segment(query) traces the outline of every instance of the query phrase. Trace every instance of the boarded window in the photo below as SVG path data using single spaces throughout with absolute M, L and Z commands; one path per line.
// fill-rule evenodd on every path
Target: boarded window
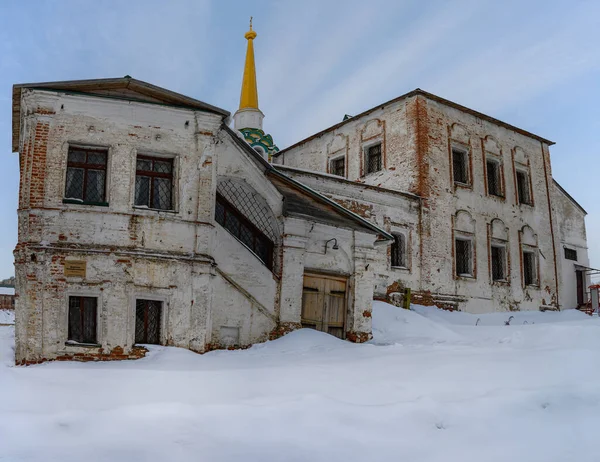
M 523 251 L 523 267 L 524 285 L 537 285 L 538 281 L 537 264 L 536 265 L 535 253 L 531 251 Z
M 517 182 L 518 200 L 519 204 L 527 204 L 531 206 L 532 202 L 530 190 L 529 177 L 528 173 L 524 171 L 518 170 L 516 173 L 517 178 Z
M 472 244 L 471 240 L 465 239 L 455 239 L 455 254 L 456 274 L 459 276 L 473 276 L 472 248 Z
M 466 151 L 456 148 L 452 148 L 453 170 L 453 178 L 455 183 L 465 184 L 469 184 L 468 165 L 468 156 Z
M 173 159 L 144 156 L 138 156 L 136 163 L 135 206 L 145 206 L 152 209 L 163 210 L 172 210 L 173 170 Z
M 70 296 L 69 299 L 69 313 L 68 340 L 80 343 L 97 344 L 97 297 Z
M 108 149 L 93 149 L 76 147 L 70 146 L 68 154 L 67 169 L 65 189 L 65 200 L 75 201 L 88 204 L 105 205 L 106 176 Z
M 382 147 L 380 143 L 375 145 L 371 146 L 367 149 L 366 158 L 366 174 L 373 173 L 382 170 Z
M 222 196 L 217 193 L 217 198 L 215 210 L 215 220 L 248 248 L 270 269 L 272 269 L 273 263 L 273 251 L 274 245 L 272 241 L 266 236 L 251 222 L 239 211 Z
M 506 264 L 506 247 L 497 245 L 491 245 L 491 263 L 492 281 L 505 281 L 507 277 Z
M 345 177 L 345 157 L 335 159 L 331 160 L 330 165 L 330 173 L 338 176 Z
M 564 253 L 565 259 L 574 260 L 572 261 L 577 261 L 577 252 L 575 249 L 565 248 L 564 249 Z
M 406 240 L 404 234 L 394 234 L 394 241 L 391 247 L 391 266 L 398 267 L 406 267 Z
M 492 160 L 487 160 L 486 164 L 487 176 L 487 184 L 488 194 L 501 197 L 502 195 L 501 184 L 501 180 L 500 163 L 496 161 Z

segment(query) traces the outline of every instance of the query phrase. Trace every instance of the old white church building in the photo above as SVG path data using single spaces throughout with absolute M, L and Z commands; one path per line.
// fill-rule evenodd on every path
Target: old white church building
M 354 341 L 365 341 L 371 337 L 371 302 L 374 297 L 401 303 L 410 288 L 412 301 L 473 312 L 573 308 L 586 302 L 588 260 L 583 209 L 551 178 L 550 141 L 419 89 L 345 120 L 281 151 L 262 129 L 263 113 L 259 110 L 253 44 L 256 33 L 250 29 L 239 110 L 231 117 L 228 111 L 132 78 L 21 84 L 13 87 L 13 151 L 19 152 L 20 174 L 18 245 L 15 250 L 16 284 L 16 363 L 28 364 L 50 359 L 125 359 L 144 354 L 136 345 L 154 343 L 184 347 L 201 353 L 214 348 L 247 346 L 304 326 Z

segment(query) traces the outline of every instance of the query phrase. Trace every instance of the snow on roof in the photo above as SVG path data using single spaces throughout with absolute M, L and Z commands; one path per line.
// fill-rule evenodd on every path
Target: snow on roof
M 0 287 L 0 295 L 15 295 L 15 291 L 14 287 Z

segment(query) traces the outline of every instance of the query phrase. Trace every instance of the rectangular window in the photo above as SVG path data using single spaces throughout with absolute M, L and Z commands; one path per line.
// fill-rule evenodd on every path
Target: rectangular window
M 391 247 L 391 267 L 406 267 L 406 240 L 404 234 L 394 234 L 394 241 Z
M 502 197 L 501 180 L 501 172 L 500 163 L 496 161 L 492 160 L 486 160 L 487 180 L 487 186 L 488 194 L 495 196 Z
M 173 190 L 173 159 L 144 156 L 137 156 L 136 165 L 135 206 L 144 206 L 151 209 L 164 210 L 173 210 L 172 194 Z
M 334 159 L 330 161 L 330 173 L 334 175 L 345 177 L 345 159 L 346 158 L 342 157 L 340 158 Z
M 108 149 L 103 149 L 83 148 L 70 146 L 68 152 L 67 169 L 64 202 L 69 202 L 82 203 L 96 205 L 105 205 L 106 179 Z
M 517 179 L 517 184 L 518 200 L 519 204 L 525 204 L 532 205 L 529 180 L 529 176 L 527 172 L 519 170 L 518 169 L 516 173 Z
M 80 343 L 97 344 L 97 297 L 69 296 L 69 313 L 68 336 L 68 340 Z
M 269 269 L 272 269 L 273 263 L 273 251 L 274 245 L 272 241 L 266 236 L 240 212 L 231 204 L 219 194 L 217 194 L 215 213 L 215 220 L 232 234 L 255 254 Z
M 564 253 L 565 259 L 576 261 L 577 261 L 577 252 L 575 249 L 565 248 L 564 249 Z
M 531 251 L 523 251 L 523 267 L 524 283 L 526 286 L 531 285 L 538 285 L 538 280 L 537 265 L 535 257 L 535 253 Z
M 458 276 L 462 276 L 473 277 L 473 265 L 472 248 L 472 244 L 471 240 L 465 239 L 455 239 L 455 253 L 456 275 Z
M 460 149 L 452 148 L 453 170 L 453 178 L 455 183 L 465 184 L 469 184 L 468 163 L 468 155 L 466 151 Z
M 506 249 L 504 246 L 496 245 L 491 245 L 491 265 L 492 281 L 504 281 L 507 279 L 506 262 Z
M 366 174 L 373 173 L 382 170 L 382 147 L 381 143 L 374 145 L 367 148 L 366 157 Z

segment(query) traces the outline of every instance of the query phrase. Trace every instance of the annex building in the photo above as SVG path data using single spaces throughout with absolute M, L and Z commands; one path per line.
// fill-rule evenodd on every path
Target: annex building
M 177 346 L 200 352 L 216 348 L 243 347 L 306 326 L 356 342 L 371 338 L 371 302 L 374 297 L 401 303 L 409 288 L 415 302 L 474 312 L 573 308 L 586 302 L 589 282 L 584 210 L 552 178 L 549 140 L 418 89 L 342 122 L 280 151 L 263 128 L 263 114 L 259 109 L 253 45 L 256 34 L 250 27 L 240 106 L 236 114 L 133 78 L 20 84 L 13 87 L 13 151 L 19 153 L 20 175 L 18 242 L 15 252 L 16 282 L 16 363 L 27 364 L 50 359 L 126 359 L 144 354 L 136 345 L 152 343 Z

